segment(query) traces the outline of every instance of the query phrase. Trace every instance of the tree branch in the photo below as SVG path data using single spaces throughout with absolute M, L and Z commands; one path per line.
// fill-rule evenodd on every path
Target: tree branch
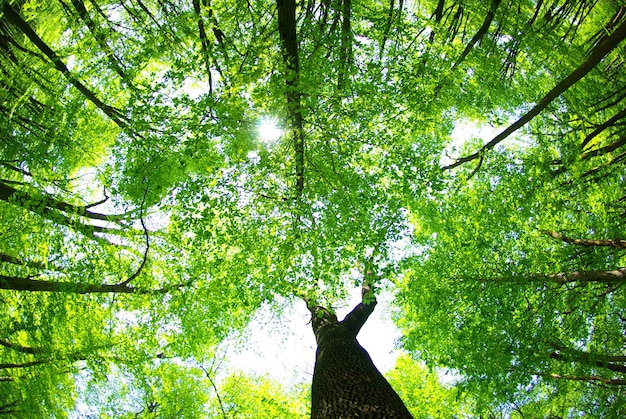
M 458 65 L 462 63 L 467 56 L 475 45 L 480 41 L 487 32 L 495 16 L 495 12 L 502 0 L 493 0 L 486 15 L 482 25 L 466 46 L 462 53 L 452 66 L 453 71 Z
M 144 267 L 146 263 L 150 247 L 150 243 L 148 231 L 144 220 L 143 213 L 146 199 L 149 187 L 146 187 L 144 191 L 142 202 L 140 208 L 140 220 L 143 230 L 145 238 L 145 248 L 142 261 L 140 265 L 136 271 L 127 279 L 120 284 L 125 285 L 133 280 L 140 274 Z M 144 181 L 146 180 L 144 177 Z
M 516 274 L 506 278 L 501 277 L 497 278 L 482 278 L 477 280 L 484 282 L 501 282 L 509 280 L 526 281 L 546 281 L 555 282 L 561 285 L 577 282 L 582 284 L 589 283 L 594 283 L 615 284 L 620 285 L 626 283 L 626 266 L 612 270 L 594 270 L 584 271 L 564 272 L 553 274 L 543 274 L 539 273 L 525 274 Z
M 339 92 L 343 91 L 346 85 L 347 74 L 352 60 L 352 48 L 351 25 L 351 0 L 343 0 L 343 6 L 341 16 L 342 21 L 339 59 L 340 61 L 337 88 Z
M 228 419 L 228 416 L 225 410 L 225 408 L 220 396 L 218 389 L 210 374 L 204 366 L 200 365 L 200 369 L 204 372 L 215 392 L 217 397 L 221 412 L 224 419 Z
M 127 123 L 119 110 L 102 102 L 97 96 L 74 76 L 56 53 L 45 43 L 22 17 L 14 10 L 8 1 L 2 9 L 5 17 L 27 36 L 30 41 L 53 63 L 55 68 L 63 74 L 74 87 L 78 90 L 91 102 L 102 111 L 121 128 L 127 128 Z
M 41 352 L 41 350 L 37 348 L 29 347 L 20 345 L 3 338 L 0 338 L 0 345 L 21 353 L 36 354 Z
M 577 381 L 586 381 L 591 382 L 595 381 L 600 382 L 607 385 L 626 385 L 626 380 L 618 379 L 612 379 L 593 375 L 583 376 L 561 375 L 552 373 L 548 374 L 542 373 L 538 375 L 555 379 L 563 379 Z
M 542 234 L 543 233 L 555 239 L 560 240 L 566 243 L 578 245 L 583 246 L 609 246 L 619 248 L 626 248 L 626 240 L 618 239 L 575 239 L 561 234 L 557 232 L 553 231 L 542 230 Z
M 198 31 L 201 43 L 201 48 L 204 60 L 205 68 L 209 81 L 209 95 L 212 95 L 213 90 L 213 86 L 211 70 L 209 48 L 210 44 L 206 32 L 203 17 L 202 19 L 200 0 L 193 0 L 194 13 L 195 11 L 197 18 Z
M 190 285 L 192 281 L 188 281 L 187 283 L 175 284 L 163 288 L 153 289 L 147 289 L 135 287 L 125 284 L 97 284 L 35 280 L 29 277 L 25 278 L 0 275 L 0 289 L 35 292 L 60 292 L 81 294 L 104 293 L 143 294 L 164 294 L 183 287 Z
M 33 209 L 23 204 L 30 202 L 48 209 L 53 209 L 94 220 L 107 221 L 115 221 L 125 216 L 125 214 L 117 215 L 107 215 L 90 211 L 89 208 L 102 203 L 103 201 L 87 206 L 79 206 L 58 200 L 46 194 L 39 194 L 35 195 L 15 188 L 1 181 L 0 182 L 0 200 L 11 203 L 15 203 L 30 210 Z
M 621 119 L 626 118 L 626 108 L 625 108 L 603 123 L 599 125 L 589 134 L 585 137 L 581 144 L 581 148 L 585 148 L 593 138 L 594 138 L 607 128 L 613 126 Z
M 84 4 L 81 0 L 71 0 L 72 4 L 80 17 L 85 23 L 91 32 L 94 38 L 102 50 L 104 51 L 107 58 L 114 70 L 127 85 L 132 86 L 132 82 L 125 72 L 119 59 L 109 45 L 107 44 L 106 37 L 103 30 L 97 27 L 96 23 L 91 18 Z
M 27 261 L 21 259 L 4 253 L 0 253 L 0 262 L 4 262 L 9 263 L 14 265 L 31 267 L 32 268 L 39 269 L 43 270 L 47 268 L 47 266 L 41 262 Z
M 481 154 L 493 149 L 498 144 L 529 122 L 542 111 L 554 100 L 567 90 L 586 75 L 626 37 L 626 21 L 624 21 L 612 34 L 601 41 L 592 51 L 588 59 L 584 62 L 551 90 L 530 110 L 499 134 L 473 154 L 457 159 L 455 162 L 442 168 L 444 170 L 451 170 L 465 163 L 479 158 Z

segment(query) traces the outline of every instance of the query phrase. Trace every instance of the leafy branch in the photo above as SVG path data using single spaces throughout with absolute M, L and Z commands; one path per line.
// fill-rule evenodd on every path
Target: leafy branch
M 502 141 L 521 128 L 529 122 L 546 108 L 558 97 L 586 75 L 626 38 L 626 19 L 612 34 L 604 39 L 595 46 L 586 61 L 581 64 L 572 72 L 549 91 L 536 105 L 523 115 L 516 121 L 474 153 L 458 159 L 454 162 L 442 168 L 444 170 L 450 170 L 470 161 L 478 159 L 484 153 L 492 149 Z

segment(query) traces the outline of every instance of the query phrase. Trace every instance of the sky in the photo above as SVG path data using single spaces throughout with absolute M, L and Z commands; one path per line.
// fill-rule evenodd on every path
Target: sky
M 245 337 L 246 344 L 238 349 L 232 348 L 233 342 L 227 343 L 231 347 L 227 354 L 228 359 L 225 366 L 225 371 L 241 370 L 245 372 L 268 376 L 287 386 L 311 381 L 315 360 L 316 342 L 310 323 L 310 314 L 304 302 L 296 300 L 280 315 L 273 313 L 267 308 L 260 309 L 248 329 L 248 333 Z M 384 291 L 378 298 L 378 305 L 357 336 L 358 341 L 367 350 L 378 369 L 383 373 L 393 368 L 397 357 L 401 351 L 394 349 L 394 343 L 402 335 L 392 322 L 390 313 L 391 309 L 392 294 Z M 355 288 L 344 306 L 335 307 L 338 319 L 342 320 L 361 300 L 361 288 Z

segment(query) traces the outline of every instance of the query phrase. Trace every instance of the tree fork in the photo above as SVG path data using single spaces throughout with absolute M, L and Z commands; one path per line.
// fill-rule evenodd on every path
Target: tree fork
M 305 300 L 312 317 L 311 323 L 317 342 L 317 348 L 311 394 L 311 419 L 348 418 L 356 417 L 363 418 L 385 418 L 412 419 L 412 416 L 396 392 L 378 370 L 365 349 L 358 343 L 356 336 L 376 306 L 376 300 L 373 294 L 371 278 L 366 273 L 362 288 L 362 300 L 340 323 L 332 311 L 324 307 L 314 305 L 310 300 Z

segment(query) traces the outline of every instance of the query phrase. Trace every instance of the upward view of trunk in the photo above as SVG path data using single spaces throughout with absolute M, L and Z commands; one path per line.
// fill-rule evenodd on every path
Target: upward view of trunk
M 312 324 L 317 342 L 317 348 L 312 387 L 312 396 L 311 419 L 384 418 L 411 419 L 412 416 L 398 395 L 374 365 L 368 353 L 358 342 L 356 338 L 359 331 L 375 307 L 377 302 L 373 301 L 368 304 L 360 303 L 340 323 L 334 314 L 327 309 L 319 306 L 309 307 L 312 315 Z

